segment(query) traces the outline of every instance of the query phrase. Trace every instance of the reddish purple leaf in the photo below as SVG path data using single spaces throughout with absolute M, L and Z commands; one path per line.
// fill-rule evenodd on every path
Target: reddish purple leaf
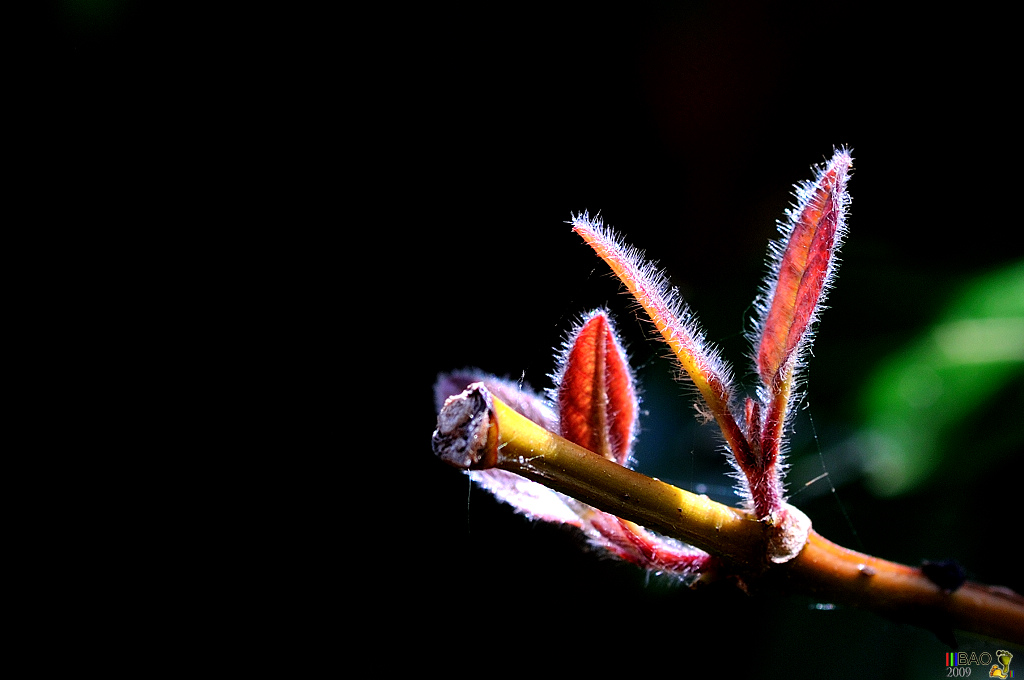
M 760 402 L 745 401 L 746 435 L 751 455 L 747 460 L 737 456 L 737 463 L 747 479 L 749 500 L 758 517 L 778 519 L 783 508 L 782 461 L 784 428 L 793 396 L 794 377 L 801 353 L 809 344 L 811 333 L 836 268 L 838 248 L 845 233 L 846 212 L 849 202 L 846 186 L 852 162 L 849 152 L 841 148 L 812 181 L 797 187 L 797 203 L 789 213 L 789 221 L 781 227 L 783 239 L 772 244 L 773 269 L 765 289 L 757 304 L 760 312 L 756 345 L 756 367 L 764 387 L 759 392 Z
M 790 213 L 790 222 L 783 228 L 784 240 L 773 248 L 775 264 L 772 279 L 761 303 L 760 337 L 757 350 L 757 368 L 763 383 L 768 386 L 780 379 L 786 379 L 815 319 L 835 268 L 837 250 L 845 231 L 845 215 L 849 201 L 846 186 L 852 159 L 848 151 L 844 149 L 836 152 L 831 160 L 814 181 L 797 188 L 798 203 Z

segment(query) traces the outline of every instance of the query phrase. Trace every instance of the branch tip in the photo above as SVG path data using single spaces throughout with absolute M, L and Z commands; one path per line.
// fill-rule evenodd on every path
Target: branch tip
M 437 419 L 437 427 L 432 436 L 432 447 L 435 455 L 448 464 L 461 469 L 486 469 L 496 465 L 498 456 L 498 425 L 491 396 L 484 384 L 478 382 L 470 385 L 462 393 L 447 397 Z

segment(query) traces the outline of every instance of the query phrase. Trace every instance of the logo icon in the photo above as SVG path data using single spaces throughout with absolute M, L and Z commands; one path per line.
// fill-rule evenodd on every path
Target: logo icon
M 1009 668 L 1013 656 L 1009 651 L 1003 650 L 997 650 L 995 657 L 997 663 L 992 666 L 989 671 L 989 677 L 992 677 L 1004 679 L 1013 677 L 1013 672 Z

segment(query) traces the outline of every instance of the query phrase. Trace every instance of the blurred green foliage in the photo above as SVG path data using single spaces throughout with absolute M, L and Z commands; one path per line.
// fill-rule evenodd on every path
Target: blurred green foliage
M 1024 428 L 1018 420 L 1006 420 L 1019 405 L 1024 386 L 1024 261 L 980 276 L 966 284 L 937 320 L 909 345 L 882 362 L 867 379 L 862 398 L 865 421 L 861 434 L 868 482 L 874 493 L 890 496 L 907 492 L 927 481 L 945 463 L 970 459 L 971 465 L 956 466 L 959 475 L 975 473 L 1024 444 Z
M 129 0 L 61 0 L 57 7 L 60 19 L 65 26 L 79 33 L 87 34 L 111 30 L 116 27 L 123 18 L 130 4 Z

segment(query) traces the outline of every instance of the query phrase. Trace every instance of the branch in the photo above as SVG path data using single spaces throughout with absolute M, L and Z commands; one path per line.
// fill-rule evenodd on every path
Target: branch
M 758 521 L 751 515 L 630 470 L 578 446 L 527 419 L 492 395 L 480 382 L 458 395 L 449 398 L 439 416 L 432 443 L 436 456 L 459 469 L 500 468 L 526 477 L 609 513 L 694 545 L 719 558 L 728 570 L 756 587 L 771 587 L 828 601 L 871 609 L 888 617 L 937 630 L 959 629 L 1024 645 L 1024 598 L 1011 590 L 968 582 L 951 593 L 941 588 L 919 569 L 856 552 L 834 544 L 813 531 L 804 514 L 788 505 L 786 521 L 776 525 Z

